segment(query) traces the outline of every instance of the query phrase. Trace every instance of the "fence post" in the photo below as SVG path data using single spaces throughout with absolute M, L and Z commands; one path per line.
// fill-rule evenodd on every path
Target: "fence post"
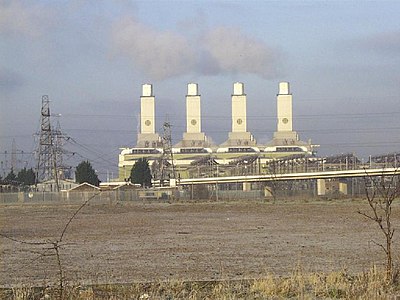
M 19 203 L 23 203 L 24 201 L 24 192 L 18 192 L 18 201 Z

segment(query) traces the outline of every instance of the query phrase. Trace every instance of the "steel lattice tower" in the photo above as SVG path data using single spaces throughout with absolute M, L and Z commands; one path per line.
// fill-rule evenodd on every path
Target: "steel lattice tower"
M 55 148 L 53 142 L 53 136 L 51 128 L 50 115 L 50 110 L 49 99 L 48 95 L 42 95 L 41 122 L 41 127 L 39 139 L 39 144 L 37 164 L 37 174 L 36 178 L 37 182 L 41 182 L 46 181 L 53 179 L 55 180 L 56 188 L 58 191 L 58 186 L 57 161 Z
M 59 120 L 57 120 L 57 124 L 56 125 L 55 130 L 52 130 L 53 142 L 53 152 L 55 156 L 55 161 L 57 168 L 57 175 L 58 179 L 65 179 L 66 175 L 66 170 L 70 168 L 64 165 L 63 156 L 65 152 L 63 148 L 66 138 L 67 139 L 64 134 L 61 130 L 61 126 Z
M 160 169 L 160 173 L 161 177 L 160 179 L 160 183 L 162 186 L 165 180 L 175 179 L 175 170 L 173 158 L 172 147 L 171 128 L 171 124 L 168 122 L 164 122 L 163 127 L 163 136 L 162 138 L 163 152 L 161 160 Z

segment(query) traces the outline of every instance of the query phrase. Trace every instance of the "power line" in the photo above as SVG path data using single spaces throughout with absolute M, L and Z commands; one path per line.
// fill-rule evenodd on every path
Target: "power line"
M 115 162 L 108 159 L 104 158 L 104 153 L 101 153 L 94 149 L 88 147 L 76 141 L 74 138 L 70 137 L 69 140 L 72 144 L 77 146 L 88 152 L 92 154 L 94 153 L 96 156 L 97 157 L 91 160 L 97 160 L 97 159 L 107 163 L 107 164 L 114 165 L 115 165 Z
M 400 111 L 392 112 L 388 112 L 354 113 L 336 113 L 314 114 L 302 114 L 294 115 L 295 118 L 321 117 L 330 117 L 328 116 L 337 117 L 350 117 L 361 116 L 359 117 L 368 116 L 375 116 L 379 115 L 383 116 L 390 115 L 399 115 Z M 64 117 L 81 117 L 88 118 L 86 117 L 103 118 L 125 118 L 134 119 L 137 117 L 132 114 L 106 114 L 108 115 L 100 114 L 63 114 Z M 204 114 L 201 119 L 219 119 L 223 118 L 227 119 L 231 119 L 231 116 L 225 115 L 208 115 Z M 247 115 L 247 119 L 258 118 L 269 118 L 276 119 L 276 115 Z M 181 118 L 181 115 L 174 115 L 169 114 L 169 118 Z M 162 116 L 156 116 L 157 119 L 162 119 Z

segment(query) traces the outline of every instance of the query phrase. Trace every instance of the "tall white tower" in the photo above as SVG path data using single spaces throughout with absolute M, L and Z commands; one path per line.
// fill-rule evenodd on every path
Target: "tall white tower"
M 279 92 L 277 96 L 277 119 L 278 117 L 277 130 L 279 132 L 285 132 L 292 131 L 292 96 L 289 89 L 289 82 L 279 82 Z
M 232 133 L 246 132 L 247 128 L 247 117 L 246 98 L 246 94 L 244 94 L 244 87 L 243 83 L 236 82 L 238 83 L 234 83 L 232 98 Z
M 155 98 L 153 94 L 152 85 L 150 84 L 145 84 L 142 86 L 141 107 L 141 133 L 143 134 L 147 133 L 150 134 L 154 134 L 155 132 Z
M 274 134 L 274 139 L 277 144 L 287 145 L 294 144 L 298 143 L 298 137 L 297 133 L 293 129 L 292 103 L 292 96 L 288 82 L 279 82 L 279 91 L 277 95 L 277 130 Z
M 201 132 L 201 97 L 198 91 L 198 83 L 190 83 L 187 85 L 186 106 L 186 132 L 183 133 L 183 140 L 175 146 L 180 147 L 204 147 L 208 146 L 207 138 L 203 132 Z
M 307 143 L 303 141 L 299 140 L 299 137 L 296 131 L 293 131 L 292 97 L 290 91 L 289 82 L 279 82 L 279 90 L 277 96 L 277 129 L 274 133 L 272 140 L 266 144 L 267 147 L 271 147 L 277 146 L 276 151 L 279 152 L 283 151 L 287 154 L 292 153 L 292 154 L 307 153 L 311 154 L 314 147 L 317 147 L 317 145 L 312 145 L 310 139 Z M 281 150 L 277 149 L 281 147 Z
M 187 88 L 188 88 L 186 99 L 186 116 L 187 128 L 186 133 L 201 133 L 201 115 L 200 96 L 198 93 L 198 85 L 195 83 L 189 83 Z
M 251 146 L 257 144 L 253 136 L 250 132 L 247 132 L 247 111 L 246 104 L 247 100 L 246 95 L 244 92 L 244 84 L 239 82 L 235 82 L 233 86 L 232 103 L 232 131 L 228 134 L 228 140 L 221 146 Z
M 153 89 L 151 84 L 142 84 L 142 95 L 140 99 L 141 103 L 140 124 L 140 133 L 138 133 L 137 147 L 155 147 L 159 146 L 160 142 L 160 137 L 155 131 L 155 98 L 153 94 Z

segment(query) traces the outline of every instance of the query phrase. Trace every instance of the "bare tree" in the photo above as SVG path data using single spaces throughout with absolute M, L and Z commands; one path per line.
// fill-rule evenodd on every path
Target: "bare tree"
M 273 204 L 275 204 L 277 199 L 277 192 L 279 185 L 279 183 L 277 179 L 277 161 L 274 159 L 268 163 L 268 172 L 271 176 L 271 181 L 269 181 L 265 188 L 266 188 L 269 193 L 272 197 L 273 201 Z
M 375 177 L 369 176 L 366 172 L 365 183 L 365 190 L 369 208 L 369 212 L 358 211 L 358 213 L 362 215 L 376 223 L 383 234 L 385 239 L 385 243 L 381 243 L 374 241 L 372 242 L 382 248 L 386 256 L 386 277 L 388 281 L 392 281 L 394 278 L 393 245 L 394 228 L 392 222 L 392 214 L 393 202 L 395 199 L 400 197 L 400 176 L 397 172 L 393 175 L 386 176 L 384 175 Z

